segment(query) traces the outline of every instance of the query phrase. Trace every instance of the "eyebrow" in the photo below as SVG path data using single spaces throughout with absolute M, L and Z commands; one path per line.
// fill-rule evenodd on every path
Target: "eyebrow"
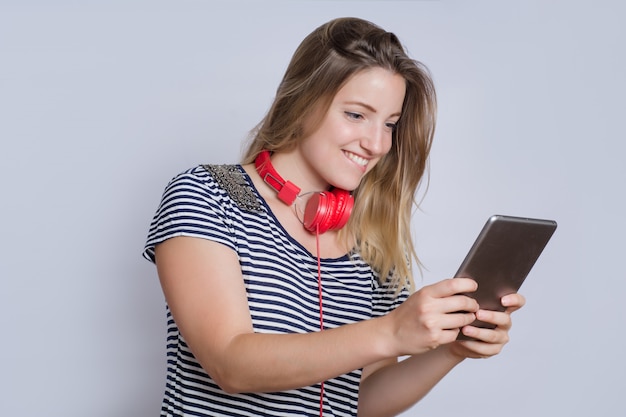
M 377 113 L 377 110 L 370 105 L 366 103 L 358 101 L 349 101 L 345 104 L 356 105 L 361 106 L 374 113 Z M 397 112 L 392 114 L 388 117 L 397 117 L 401 116 L 401 112 Z

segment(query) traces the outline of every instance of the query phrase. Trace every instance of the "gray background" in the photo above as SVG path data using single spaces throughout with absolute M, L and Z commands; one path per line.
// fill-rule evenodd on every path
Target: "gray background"
M 515 317 L 512 340 L 499 357 L 463 363 L 405 416 L 554 416 L 625 416 L 622 376 L 626 375 L 623 301 L 626 290 L 624 271 L 624 142 L 626 9 L 621 1 L 176 1 L 5 1 L 0 1 L 0 211 L 2 238 L 0 242 L 1 414 L 13 416 L 148 416 L 158 414 L 164 383 L 164 303 L 153 266 L 140 256 L 148 225 L 166 182 L 176 173 L 196 164 L 238 162 L 243 139 L 266 112 L 289 58 L 301 39 L 318 25 L 337 16 L 356 16 L 369 19 L 398 34 L 413 56 L 431 68 L 439 93 L 439 123 L 432 155 L 430 188 L 413 220 L 418 251 L 426 268 L 418 283 L 429 283 L 452 275 L 488 216 L 495 213 L 557 219 L 560 228 L 522 288 L 529 302 Z

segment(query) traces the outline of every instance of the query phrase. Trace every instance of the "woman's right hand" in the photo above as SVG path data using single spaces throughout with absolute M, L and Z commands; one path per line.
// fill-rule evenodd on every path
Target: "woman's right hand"
M 387 315 L 386 319 L 390 321 L 393 335 L 392 339 L 397 356 L 420 354 L 456 340 L 460 328 L 473 322 L 476 318 L 475 314 L 479 308 L 478 303 L 473 299 L 461 293 L 473 293 L 477 288 L 477 284 L 474 280 L 466 278 L 453 278 L 444 280 L 422 288 L 410 296 L 403 304 Z

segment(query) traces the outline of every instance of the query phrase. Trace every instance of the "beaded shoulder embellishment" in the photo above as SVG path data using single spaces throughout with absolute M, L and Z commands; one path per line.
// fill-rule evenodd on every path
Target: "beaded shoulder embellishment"
M 212 176 L 217 183 L 223 188 L 241 209 L 248 211 L 254 211 L 258 212 L 262 211 L 260 203 L 250 185 L 248 184 L 244 175 L 236 165 L 208 165 L 202 165 Z

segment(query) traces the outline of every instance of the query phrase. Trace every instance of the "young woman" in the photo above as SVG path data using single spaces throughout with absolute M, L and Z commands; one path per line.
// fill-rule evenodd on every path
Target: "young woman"
M 525 304 L 522 295 L 515 294 L 502 298 L 506 312 L 482 311 L 473 299 L 459 294 L 475 291 L 477 283 L 468 279 L 447 279 L 414 292 L 411 266 L 417 260 L 411 238 L 410 221 L 416 190 L 423 177 L 435 126 L 435 92 L 427 69 L 408 57 L 395 35 L 361 19 L 343 18 L 326 23 L 307 36 L 296 51 L 282 81 L 271 109 L 256 129 L 241 165 L 196 166 L 175 177 L 167 187 L 151 226 L 144 255 L 155 263 L 168 306 L 167 383 L 161 415 L 170 416 L 385 416 L 396 415 L 419 401 L 445 374 L 466 358 L 488 357 L 499 353 L 508 338 L 511 312 Z M 470 326 L 476 318 L 497 325 L 493 331 Z M 456 341 L 459 331 L 474 340 Z

